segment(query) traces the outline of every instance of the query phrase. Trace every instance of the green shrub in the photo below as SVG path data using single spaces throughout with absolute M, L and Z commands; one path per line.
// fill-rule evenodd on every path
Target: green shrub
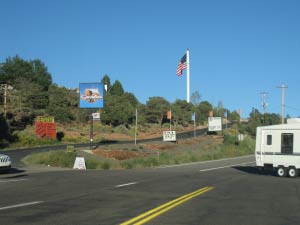
M 129 160 L 125 160 L 127 161 L 122 161 L 121 163 L 121 167 L 127 169 L 132 169 L 133 167 L 133 163 Z
M 103 161 L 105 162 L 101 163 L 101 168 L 105 170 L 109 170 L 110 168 L 110 163 L 107 161 Z
M 222 142 L 226 145 L 234 145 L 238 143 L 238 137 L 236 135 L 226 134 L 224 136 L 224 142 Z
M 127 126 L 121 125 L 117 126 L 115 129 L 114 127 L 114 132 L 117 133 L 125 134 L 128 135 L 129 134 L 129 130 L 125 127 Z
M 68 145 L 67 148 L 67 152 L 75 152 L 75 150 L 74 146 Z
M 57 150 L 59 151 L 53 151 L 42 153 L 35 153 L 25 157 L 23 161 L 27 164 L 41 164 L 54 166 L 63 167 L 72 168 L 74 164 L 76 156 L 76 153 L 74 152 L 66 152 L 62 150 Z
M 87 170 L 88 169 L 96 169 L 98 165 L 98 162 L 96 160 L 90 159 L 86 159 L 88 160 L 85 160 Z

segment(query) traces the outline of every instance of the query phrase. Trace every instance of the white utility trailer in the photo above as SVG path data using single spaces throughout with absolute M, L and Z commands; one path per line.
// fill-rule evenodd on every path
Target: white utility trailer
M 255 152 L 256 158 L 256 166 L 262 169 L 269 168 L 276 170 L 277 175 L 281 177 L 286 176 L 293 177 L 297 177 L 299 173 L 300 165 L 300 124 L 298 120 L 293 119 L 289 120 L 287 124 L 275 125 L 261 127 L 257 127 L 256 142 L 256 148 Z

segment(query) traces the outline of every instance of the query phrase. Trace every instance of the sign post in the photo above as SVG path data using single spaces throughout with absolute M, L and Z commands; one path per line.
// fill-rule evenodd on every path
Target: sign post
M 170 109 L 167 113 L 167 119 L 171 120 L 170 121 L 170 132 L 171 130 L 172 116 L 172 112 Z
M 80 108 L 91 109 L 96 109 L 103 108 L 104 106 L 104 85 L 101 83 L 80 83 L 79 85 L 80 99 L 79 106 Z M 93 122 L 94 118 L 91 110 L 89 114 L 90 126 L 90 150 L 92 150 L 93 146 Z
M 90 150 L 92 150 L 93 146 L 93 116 L 91 112 L 89 117 L 90 119 Z
M 196 136 L 196 124 L 195 120 L 196 120 L 195 112 L 193 112 L 192 115 L 192 119 L 194 122 L 194 139 Z

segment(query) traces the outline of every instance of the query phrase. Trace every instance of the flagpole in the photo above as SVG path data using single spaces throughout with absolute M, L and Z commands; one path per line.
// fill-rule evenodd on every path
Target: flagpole
M 186 54 L 187 70 L 187 101 L 189 104 L 190 100 L 190 70 L 189 55 L 189 50 L 188 48 Z

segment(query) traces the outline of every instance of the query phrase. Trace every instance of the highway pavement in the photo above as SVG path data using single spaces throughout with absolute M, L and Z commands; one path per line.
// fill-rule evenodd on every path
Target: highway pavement
M 271 173 L 261 174 L 254 167 L 254 156 L 243 157 L 206 162 L 135 170 L 89 170 L 85 171 L 73 170 L 62 170 L 55 168 L 20 168 L 8 174 L 0 173 L 0 190 L 1 194 L 0 207 L 0 224 L 11 225 L 20 225 L 38 224 L 45 225 L 86 225 L 90 224 L 101 225 L 130 224 L 169 225 L 232 224 L 245 224 L 298 224 L 300 220 L 300 178 L 278 178 Z

